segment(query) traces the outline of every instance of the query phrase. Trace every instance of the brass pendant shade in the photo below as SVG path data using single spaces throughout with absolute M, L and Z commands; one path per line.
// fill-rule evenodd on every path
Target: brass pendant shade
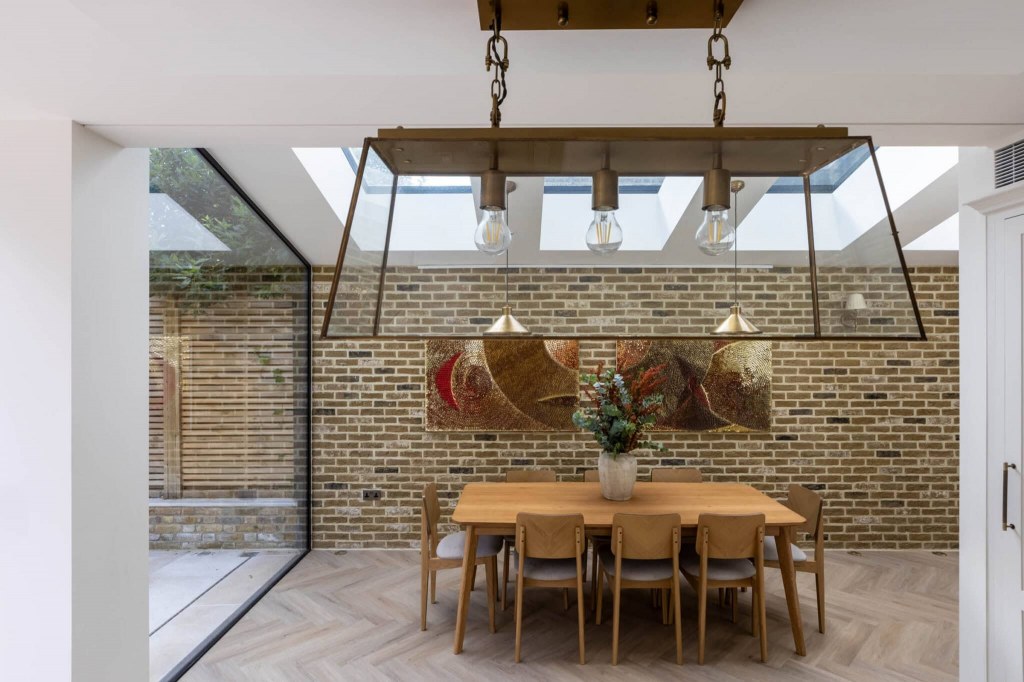
M 487 330 L 483 332 L 486 335 L 494 335 L 515 336 L 530 335 L 530 331 L 513 316 L 511 306 L 505 305 L 502 309 L 502 313 L 496 320 Z
M 760 335 L 762 332 L 742 314 L 742 310 L 739 304 L 731 306 L 729 316 L 712 333 L 716 335 Z

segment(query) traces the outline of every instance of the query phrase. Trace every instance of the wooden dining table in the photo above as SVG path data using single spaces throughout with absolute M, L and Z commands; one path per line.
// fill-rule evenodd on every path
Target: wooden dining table
M 588 535 L 610 535 L 613 516 L 617 513 L 653 514 L 679 513 L 683 535 L 695 536 L 700 514 L 765 514 L 766 534 L 776 536 L 780 565 L 796 653 L 802 656 L 806 654 L 791 547 L 794 528 L 806 521 L 803 517 L 749 485 L 737 483 L 668 483 L 638 482 L 629 501 L 609 501 L 602 496 L 599 483 L 571 482 L 549 483 L 470 483 L 465 486 L 452 516 L 453 522 L 463 527 L 466 533 L 453 653 L 460 654 L 463 648 L 478 538 L 482 535 L 514 535 L 517 514 L 521 512 L 545 514 L 582 514 Z

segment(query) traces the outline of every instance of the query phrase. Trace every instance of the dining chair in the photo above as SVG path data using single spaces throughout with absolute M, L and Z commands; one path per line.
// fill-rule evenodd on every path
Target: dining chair
M 796 527 L 795 531 L 811 536 L 814 542 L 814 556 L 810 559 L 805 552 L 795 544 L 791 545 L 794 567 L 796 571 L 814 574 L 816 584 L 819 632 L 825 633 L 825 580 L 823 514 L 823 499 L 819 494 L 799 484 L 789 484 L 788 498 L 781 503 L 806 518 L 805 523 Z M 764 554 L 766 567 L 780 568 L 776 538 L 768 535 L 765 539 Z
M 521 659 L 521 640 L 524 593 L 525 587 L 575 588 L 577 597 L 579 652 L 579 664 L 585 664 L 584 628 L 585 624 L 583 585 L 585 570 L 583 560 L 585 545 L 585 528 L 582 514 L 554 515 L 519 513 L 516 519 L 516 559 L 517 563 L 515 619 L 515 662 L 519 663 Z
M 752 594 L 752 634 L 760 636 L 760 653 L 762 662 L 767 661 L 767 644 L 764 576 L 764 548 L 765 514 L 739 515 L 700 514 L 695 545 L 697 554 L 693 556 L 683 556 L 680 563 L 684 576 L 698 594 L 698 663 L 703 665 L 706 628 L 707 592 L 709 588 L 730 588 L 733 606 L 733 622 L 736 620 L 737 587 L 750 587 Z
M 704 481 L 700 469 L 694 468 L 678 467 L 665 467 L 661 468 L 652 468 L 651 473 L 651 482 L 693 482 L 698 483 Z
M 592 572 L 590 577 L 591 589 L 591 603 L 595 604 L 598 564 L 598 552 L 600 548 L 608 543 L 608 537 L 601 535 L 596 535 L 588 534 L 588 537 L 591 550 L 591 560 Z M 589 469 L 584 471 L 584 482 L 600 482 L 600 477 L 598 469 Z
M 539 470 L 519 469 L 510 469 L 505 471 L 505 482 L 509 483 L 536 482 L 556 482 L 556 475 L 553 470 L 543 469 Z M 503 568 L 501 598 L 502 611 L 508 609 L 507 594 L 510 570 L 510 557 L 514 547 L 514 537 L 507 535 L 504 539 L 505 550 L 503 560 Z
M 611 543 L 599 550 L 600 567 L 597 576 L 597 598 L 595 624 L 601 624 L 603 600 L 603 582 L 606 577 L 612 587 L 613 603 L 612 664 L 617 666 L 620 622 L 621 593 L 623 589 L 642 589 L 669 590 L 674 616 L 677 664 L 683 663 L 679 582 L 680 530 L 681 521 L 679 514 L 661 514 L 657 515 L 616 513 L 613 517 Z
M 424 486 L 421 514 L 421 630 L 427 630 L 428 586 L 429 581 L 429 603 L 436 603 L 436 574 L 438 570 L 462 568 L 466 537 L 464 530 L 442 537 L 438 533 L 438 524 L 441 512 L 435 484 L 430 482 Z M 475 565 L 485 565 L 486 573 L 490 631 L 495 632 L 495 607 L 497 580 L 497 555 L 502 546 L 502 537 L 484 535 L 479 537 Z

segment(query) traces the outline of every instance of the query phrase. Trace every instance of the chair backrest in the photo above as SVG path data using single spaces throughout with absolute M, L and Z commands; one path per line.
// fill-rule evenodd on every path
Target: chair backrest
M 584 470 L 584 482 L 600 482 L 599 470 L 595 469 Z
M 782 503 L 806 519 L 805 523 L 797 527 L 798 531 L 809 534 L 817 539 L 821 531 L 823 508 L 823 500 L 819 494 L 799 484 L 790 484 L 788 492 L 788 499 Z
M 441 510 L 435 483 L 428 483 L 424 486 L 421 513 L 421 551 L 426 550 L 433 556 L 438 540 L 437 528 L 441 514 Z
M 699 554 L 708 558 L 733 559 L 755 558 L 763 555 L 763 543 L 765 520 L 764 514 L 737 515 L 701 514 L 699 518 L 696 540 L 696 549 Z
M 556 482 L 556 475 L 553 470 L 537 470 L 513 469 L 505 471 L 505 478 L 506 482 Z
M 613 516 L 612 539 L 611 547 L 614 554 L 624 559 L 640 559 L 645 560 L 671 558 L 678 555 L 680 550 L 680 530 L 681 520 L 679 514 L 635 514 L 617 513 Z
M 700 470 L 696 468 L 653 468 L 651 471 L 651 478 L 652 482 L 702 482 L 703 478 Z
M 554 515 L 519 513 L 516 519 L 517 550 L 523 557 L 554 559 L 576 558 L 582 554 L 585 548 L 585 536 L 584 519 L 582 514 Z

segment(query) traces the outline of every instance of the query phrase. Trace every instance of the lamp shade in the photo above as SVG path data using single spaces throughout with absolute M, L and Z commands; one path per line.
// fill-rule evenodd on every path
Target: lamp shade
M 844 307 L 847 310 L 862 310 L 867 309 L 867 307 L 863 294 L 857 293 L 853 293 L 848 295 L 847 295 Z
M 530 335 L 529 330 L 516 319 L 511 311 L 511 306 L 503 306 L 502 313 L 491 326 L 483 333 L 487 335 Z

